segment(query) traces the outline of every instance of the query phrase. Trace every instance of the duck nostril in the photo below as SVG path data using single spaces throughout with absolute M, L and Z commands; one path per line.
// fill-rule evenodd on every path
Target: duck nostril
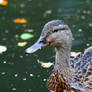
M 47 41 L 43 40 L 38 43 L 41 43 L 46 44 L 46 42 Z
M 46 43 L 46 39 L 44 38 L 43 38 L 38 42 L 40 43 L 44 43 L 45 44 Z

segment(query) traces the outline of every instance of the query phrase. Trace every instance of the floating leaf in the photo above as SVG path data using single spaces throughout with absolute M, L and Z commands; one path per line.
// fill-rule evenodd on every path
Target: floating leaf
M 26 42 L 18 42 L 17 46 L 23 47 L 24 46 L 28 43 Z
M 83 30 L 82 29 L 78 29 L 78 32 L 82 32 Z
M 23 80 L 28 80 L 25 78 L 23 78 Z
M 43 15 L 43 17 L 46 17 L 47 15 L 52 13 L 52 11 L 50 10 L 46 10 Z
M 90 46 L 89 42 L 88 44 L 87 42 L 86 46 Z
M 16 23 L 27 23 L 27 20 L 26 19 L 18 18 L 16 19 L 14 19 L 13 22 Z
M 12 88 L 13 91 L 16 91 L 16 88 Z
M 30 77 L 33 77 L 35 75 L 31 74 L 30 73 Z
M 6 73 L 7 72 L 2 72 L 1 75 L 5 75 Z
M 43 68 L 48 68 L 52 66 L 54 64 L 50 62 L 46 63 L 42 61 L 41 62 L 38 58 L 37 62 L 40 63 Z
M 82 52 L 71 52 L 71 56 L 74 57 L 75 57 Z
M 0 0 L 0 5 L 3 6 L 7 6 L 8 5 L 8 1 L 6 0 Z
M 26 40 L 34 37 L 34 35 L 29 33 L 25 33 L 21 34 L 20 38 L 24 40 Z
M 13 76 L 18 77 L 18 74 L 17 73 Z
M 4 62 L 4 64 L 8 62 L 4 61 L 3 64 Z
M 32 29 L 25 29 L 25 32 L 34 32 L 34 30 Z
M 88 26 L 91 27 L 92 27 L 92 23 L 89 23 Z
M 2 53 L 6 51 L 7 49 L 7 47 L 5 46 L 0 45 L 0 53 Z
M 84 20 L 86 17 L 82 15 L 81 18 L 82 19 Z
M 47 79 L 43 79 L 44 83 Z

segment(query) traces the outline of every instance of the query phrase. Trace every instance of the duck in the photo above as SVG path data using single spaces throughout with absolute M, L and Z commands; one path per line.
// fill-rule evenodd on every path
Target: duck
M 24 51 L 26 52 L 24 53 L 28 54 L 33 53 L 44 47 L 50 46 L 54 46 L 56 54 L 55 59 L 55 63 L 51 74 L 48 80 L 47 87 L 48 85 L 48 90 L 51 92 L 92 92 L 92 46 L 88 47 L 82 54 L 78 54 L 76 57 L 71 60 L 70 56 L 72 44 L 72 40 L 73 38 L 71 30 L 67 24 L 62 20 L 56 19 L 57 20 L 52 20 L 45 24 L 45 26 L 43 28 L 40 36 L 36 43 L 35 43 Z

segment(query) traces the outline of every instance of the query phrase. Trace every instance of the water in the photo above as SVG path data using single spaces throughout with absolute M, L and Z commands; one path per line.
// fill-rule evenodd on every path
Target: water
M 92 1 L 90 0 L 42 0 L 8 0 L 9 5 L 5 7 L 1 7 L 0 5 L 0 45 L 3 45 L 7 47 L 7 51 L 1 54 L 0 55 L 0 92 L 48 92 L 47 88 L 46 87 L 46 78 L 47 80 L 49 76 L 52 69 L 52 67 L 48 68 L 44 68 L 37 62 L 37 58 L 38 59 L 45 62 L 49 62 L 49 61 L 53 62 L 55 53 L 53 49 L 53 47 L 49 47 L 30 55 L 25 55 L 25 49 L 34 43 L 40 35 L 40 33 L 45 23 L 51 20 L 56 19 L 63 19 L 70 27 L 73 33 L 74 40 L 73 43 L 72 51 L 81 52 L 83 52 L 85 48 L 86 48 L 92 45 Z M 18 41 L 19 42 L 24 42 L 22 41 L 24 40 L 20 39 L 20 35 L 25 32 L 26 29 L 32 29 L 35 31 L 31 34 L 34 34 L 35 37 L 26 41 L 28 44 L 26 46 L 22 47 L 17 46 Z M 17 24 L 13 23 L 13 19 L 15 19 L 16 18 L 24 18 L 28 20 L 28 23 L 26 24 Z M 48 53 L 49 51 L 49 55 Z

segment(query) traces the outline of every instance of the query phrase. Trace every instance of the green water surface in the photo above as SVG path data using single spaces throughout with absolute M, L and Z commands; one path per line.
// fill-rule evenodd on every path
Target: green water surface
M 7 51 L 1 54 L 0 55 L 0 92 L 48 92 L 47 88 L 46 87 L 46 81 L 48 78 L 50 74 L 53 67 L 48 68 L 44 68 L 37 62 L 37 58 L 38 59 L 45 62 L 54 62 L 54 58 L 55 54 L 53 47 L 50 47 L 42 49 L 42 50 L 30 55 L 25 55 L 25 49 L 33 44 L 38 38 L 45 23 L 51 20 L 56 19 L 61 19 L 65 21 L 70 27 L 72 31 L 74 39 L 73 44 L 72 51 L 78 52 L 82 52 L 88 47 L 92 45 L 92 1 L 90 0 L 8 0 L 8 5 L 4 7 L 5 6 L 0 6 L 0 45 L 6 46 L 7 47 Z M 23 33 L 30 33 L 30 30 L 34 30 L 31 32 L 34 36 L 34 38 L 26 40 L 21 39 L 20 36 Z M 17 24 L 12 21 L 17 18 L 24 18 L 29 22 L 25 24 Z M 21 47 L 17 46 L 18 42 L 23 42 L 26 41 L 27 45 L 23 47 Z

